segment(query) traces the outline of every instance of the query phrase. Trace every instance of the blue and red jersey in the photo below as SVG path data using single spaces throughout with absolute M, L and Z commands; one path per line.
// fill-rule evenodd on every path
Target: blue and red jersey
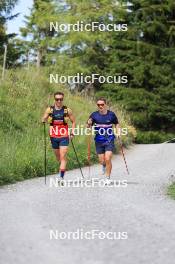
M 50 137 L 57 138 L 66 137 L 70 136 L 68 134 L 68 124 L 65 124 L 64 121 L 64 108 L 59 109 L 59 110 L 54 107 L 53 108 L 52 119 L 52 123 L 50 127 Z

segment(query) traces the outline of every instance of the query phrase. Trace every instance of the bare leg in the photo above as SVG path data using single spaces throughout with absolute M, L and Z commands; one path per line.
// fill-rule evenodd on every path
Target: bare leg
M 107 151 L 105 152 L 105 156 L 106 170 L 106 177 L 110 177 L 112 169 L 112 155 L 113 155 L 112 151 Z
M 60 162 L 61 162 L 60 166 L 60 170 L 66 170 L 67 161 L 67 157 L 68 147 L 66 146 L 61 146 L 60 149 Z
M 60 149 L 54 149 L 54 151 L 57 161 L 60 162 Z
M 99 163 L 103 165 L 104 163 L 105 165 L 105 154 L 98 154 L 99 162 Z

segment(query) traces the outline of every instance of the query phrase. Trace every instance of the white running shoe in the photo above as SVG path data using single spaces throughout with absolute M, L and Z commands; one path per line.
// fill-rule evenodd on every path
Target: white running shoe
M 85 180 L 83 176 L 81 176 L 80 180 L 83 181 Z
M 58 186 L 64 186 L 64 178 L 60 177 L 58 179 Z
M 102 174 L 104 175 L 106 171 L 106 165 L 102 165 Z
M 111 181 L 109 177 L 106 177 L 105 181 L 104 179 L 105 185 L 110 185 L 112 181 Z

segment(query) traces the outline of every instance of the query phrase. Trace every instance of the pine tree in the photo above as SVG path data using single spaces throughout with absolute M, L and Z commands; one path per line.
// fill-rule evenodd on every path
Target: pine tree
M 5 1 L 1 1 L 0 4 L 0 62 L 2 63 L 4 51 L 4 44 L 8 44 L 11 39 L 16 35 L 14 34 L 7 34 L 6 29 L 6 22 L 9 20 L 11 20 L 19 14 L 13 15 L 11 15 L 11 12 L 15 5 L 18 1 L 16 0 L 7 0 Z M 12 44 L 10 44 L 9 47 L 7 55 L 9 59 L 10 53 L 12 53 Z M 8 58 L 7 61 L 8 63 Z
M 34 3 L 30 16 L 26 16 L 26 26 L 22 28 L 21 29 L 22 36 L 31 38 L 30 42 L 29 43 L 29 49 L 33 50 L 35 52 L 37 60 L 36 64 L 38 68 L 42 65 L 46 64 L 47 63 L 46 56 L 51 50 L 49 45 L 52 40 L 53 35 L 54 37 L 54 32 L 50 30 L 49 25 L 53 15 L 55 14 L 55 6 L 54 1 L 50 0 L 35 0 Z
M 94 73 L 101 75 L 105 75 L 105 69 L 107 68 L 108 60 L 108 48 L 110 36 L 111 32 L 101 32 L 97 30 L 93 32 L 91 31 L 85 31 L 77 32 L 71 31 L 62 35 L 60 39 L 60 44 L 66 49 L 58 55 L 57 62 L 57 68 L 63 72 L 72 75 L 80 72 L 86 75 L 90 75 Z M 96 22 L 105 24 L 112 23 L 111 18 L 115 10 L 117 13 L 119 15 L 124 7 L 118 5 L 113 1 L 101 0 L 96 1 L 92 0 L 88 1 L 84 0 L 67 0 L 65 5 L 64 12 L 58 16 L 55 17 L 55 21 L 58 21 L 67 24 L 75 24 L 82 21 L 84 25 L 88 23 Z M 95 90 L 99 90 L 101 86 L 97 81 L 94 85 Z M 80 87 L 82 89 L 86 88 L 86 83 Z
M 109 63 L 106 67 L 110 74 L 115 74 L 115 71 L 119 71 L 123 74 L 128 76 L 128 83 L 125 87 L 120 85 L 104 85 L 102 94 L 107 94 L 122 104 L 132 114 L 132 119 L 139 129 L 146 130 L 153 130 L 162 129 L 168 131 L 174 131 L 175 111 L 175 70 L 175 3 L 171 0 L 162 1 L 156 0 L 131 0 L 127 6 L 128 12 L 124 15 L 129 27 L 128 34 L 113 35 L 109 52 Z

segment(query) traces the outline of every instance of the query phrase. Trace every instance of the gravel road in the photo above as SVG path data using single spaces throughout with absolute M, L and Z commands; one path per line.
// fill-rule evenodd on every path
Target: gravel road
M 112 179 L 120 182 L 127 180 L 127 185 L 103 187 L 97 186 L 83 187 L 79 188 L 72 185 L 68 187 L 50 187 L 48 182 L 56 177 L 50 175 L 46 186 L 43 178 L 29 180 L 0 188 L 0 264 L 7 264 L 107 264 L 132 264 L 175 264 L 175 201 L 166 196 L 166 189 L 171 180 L 175 178 L 174 162 L 175 154 L 175 144 L 157 144 L 155 145 L 137 145 L 129 149 L 126 153 L 130 175 L 126 174 L 123 161 L 120 155 L 114 157 Z M 117 234 L 116 239 L 109 239 L 96 236 L 92 239 L 73 239 L 70 232 L 80 232 L 84 235 L 88 232 L 99 234 L 106 234 Z M 102 178 L 100 165 L 96 165 L 91 168 L 90 176 Z M 68 171 L 66 180 L 73 180 L 80 176 L 79 170 Z M 61 234 L 70 238 L 71 239 L 60 239 L 52 234 Z M 88 168 L 83 168 L 84 174 L 88 177 Z

